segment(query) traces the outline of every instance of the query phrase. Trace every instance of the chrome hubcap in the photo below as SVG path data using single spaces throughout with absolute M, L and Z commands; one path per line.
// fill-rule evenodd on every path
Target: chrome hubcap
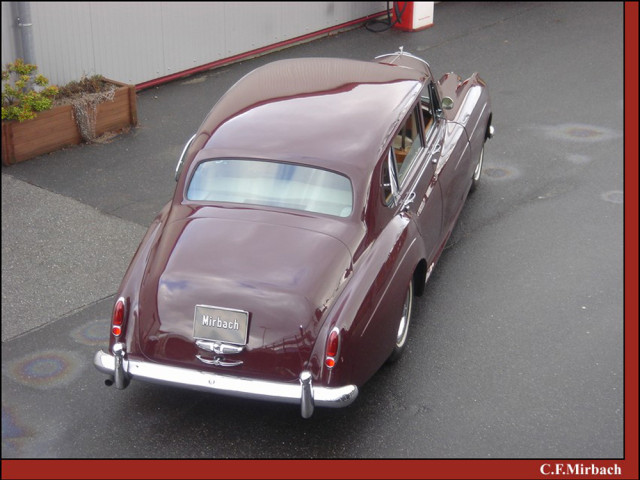
M 484 153 L 484 146 L 481 151 L 480 156 L 478 163 L 474 172 L 473 179 L 474 181 L 478 181 L 480 179 Z
M 412 300 L 413 296 L 412 291 L 413 290 L 412 283 L 410 283 L 404 303 L 402 315 L 398 329 L 396 343 L 396 347 L 402 347 L 406 341 L 408 330 L 409 325 L 411 317 L 412 304 Z

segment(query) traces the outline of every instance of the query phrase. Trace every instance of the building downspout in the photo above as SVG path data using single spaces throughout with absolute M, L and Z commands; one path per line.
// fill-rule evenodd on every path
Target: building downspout
M 36 64 L 33 34 L 33 28 L 31 16 L 30 2 L 17 2 L 17 25 L 19 29 L 22 48 L 23 61 L 29 64 Z

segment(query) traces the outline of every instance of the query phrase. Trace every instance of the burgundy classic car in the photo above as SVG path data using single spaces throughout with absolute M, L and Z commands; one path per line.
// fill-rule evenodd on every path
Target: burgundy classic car
M 177 186 L 173 197 L 149 227 L 120 285 L 113 311 L 108 352 L 98 351 L 93 360 L 98 370 L 108 375 L 107 384 L 122 389 L 135 379 L 229 395 L 298 404 L 305 419 L 313 413 L 314 406 L 343 407 L 353 403 L 360 387 L 387 361 L 396 360 L 406 347 L 414 296 L 421 295 L 468 195 L 480 179 L 485 141 L 492 136 L 492 114 L 486 85 L 476 73 L 464 81 L 451 73 L 434 82 L 428 63 L 402 50 L 368 61 L 328 58 L 306 58 L 275 61 L 245 75 L 217 102 L 184 149 L 176 169 Z

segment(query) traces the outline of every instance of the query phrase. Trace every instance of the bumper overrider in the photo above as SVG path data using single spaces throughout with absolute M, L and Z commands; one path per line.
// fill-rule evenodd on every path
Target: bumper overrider
M 94 355 L 94 365 L 101 372 L 110 376 L 105 382 L 108 386 L 114 384 L 119 390 L 127 387 L 131 379 L 176 386 L 240 397 L 294 404 L 300 404 L 302 417 L 309 418 L 313 413 L 315 406 L 339 408 L 350 405 L 358 395 L 358 386 L 350 385 L 333 388 L 329 387 L 313 386 L 310 372 L 304 371 L 300 374 L 299 383 L 289 383 L 259 380 L 249 378 L 223 375 L 215 373 L 165 365 L 127 358 L 123 343 L 117 343 L 112 347 L 113 355 L 100 350 Z

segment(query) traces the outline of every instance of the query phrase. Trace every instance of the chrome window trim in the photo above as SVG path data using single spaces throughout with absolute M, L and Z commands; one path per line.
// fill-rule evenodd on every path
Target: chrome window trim
M 175 170 L 175 180 L 178 181 L 181 170 L 182 165 L 187 151 L 193 142 L 196 137 L 195 133 L 188 141 L 183 148 L 177 164 Z
M 390 147 L 388 153 L 387 162 L 389 173 L 390 184 L 391 190 L 391 202 L 386 205 L 392 207 L 396 204 L 399 197 L 399 188 L 396 167 L 395 154 L 393 151 L 393 147 Z

